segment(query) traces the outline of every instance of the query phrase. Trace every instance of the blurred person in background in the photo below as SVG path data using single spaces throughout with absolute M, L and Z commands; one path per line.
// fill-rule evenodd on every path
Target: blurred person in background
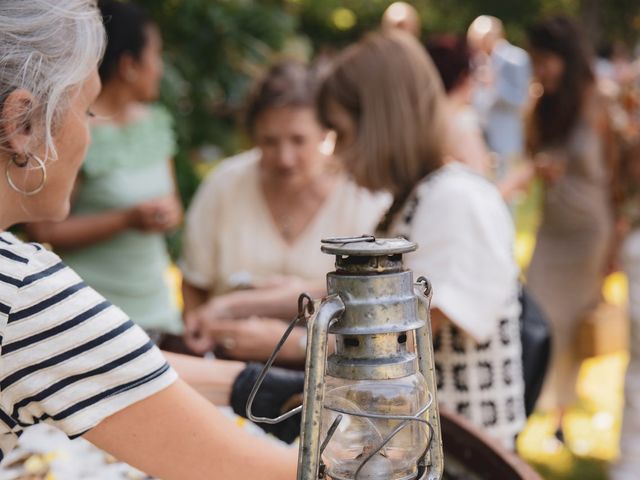
M 614 52 L 614 47 L 612 42 L 606 41 L 597 46 L 597 57 L 595 65 L 595 72 L 598 78 L 615 81 L 616 73 L 613 60 Z
M 610 163 L 612 148 L 610 125 L 604 102 L 597 90 L 592 65 L 592 57 L 586 40 L 577 23 L 569 18 L 560 16 L 550 18 L 534 25 L 527 31 L 535 78 L 542 86 L 543 92 L 533 106 L 528 133 L 528 145 L 538 172 L 544 183 L 542 220 L 538 230 L 535 248 L 527 275 L 529 291 L 549 318 L 553 335 L 553 349 L 550 369 L 539 405 L 542 409 L 558 413 L 557 437 L 563 441 L 562 418 L 564 410 L 575 402 L 576 394 L 575 386 L 580 364 L 576 343 L 577 330 L 581 319 L 597 306 L 601 298 L 601 289 L 610 256 L 613 224 L 610 180 L 613 172 Z
M 523 115 L 525 106 L 529 97 L 529 86 L 531 74 L 530 59 L 524 50 L 509 43 L 505 36 L 502 22 L 495 17 L 483 15 L 474 20 L 468 30 L 467 37 L 474 54 L 475 77 L 477 84 L 474 100 L 474 104 L 480 117 L 488 147 L 496 156 L 494 170 L 495 181 L 503 180 L 524 153 Z
M 629 480 L 636 479 L 640 470 L 640 140 L 637 136 L 627 145 L 622 156 L 621 176 L 624 199 L 619 216 L 626 235 L 620 253 L 621 267 L 627 277 L 630 327 L 629 338 L 629 358 L 624 385 L 624 406 L 621 424 L 620 449 L 619 459 L 610 469 L 610 479 L 615 480 Z
M 445 113 L 448 118 L 447 127 L 446 153 L 454 159 L 467 165 L 475 171 L 487 177 L 491 174 L 491 159 L 483 136 L 478 117 L 471 104 L 474 86 L 471 67 L 471 55 L 466 38 L 453 35 L 438 35 L 430 38 L 427 43 L 427 49 L 440 75 L 447 97 L 445 104 Z
M 203 352 L 215 347 L 216 354 L 226 358 L 249 360 L 266 360 L 285 329 L 286 322 L 296 314 L 298 295 L 305 290 L 320 296 L 325 290 L 325 274 L 333 269 L 333 259 L 320 251 L 320 239 L 330 236 L 350 236 L 371 233 L 389 202 L 385 195 L 373 195 L 348 179 L 339 162 L 321 151 L 328 132 L 318 123 L 314 103 L 318 75 L 314 70 L 299 62 L 285 61 L 274 65 L 256 85 L 247 102 L 246 125 L 256 148 L 225 161 L 203 181 L 187 214 L 181 266 L 184 278 L 183 285 L 187 342 L 196 351 Z M 303 327 L 295 331 L 281 358 L 303 364 L 305 347 Z
M 616 84 L 624 84 L 629 82 L 633 76 L 632 59 L 629 50 L 625 44 L 619 41 L 612 42 L 602 42 L 597 49 L 597 57 L 595 65 L 595 72 L 598 79 L 603 79 L 611 81 Z
M 420 17 L 415 7 L 405 2 L 399 1 L 391 4 L 385 11 L 382 18 L 381 26 L 383 30 L 399 29 L 407 32 L 420 39 L 421 34 L 421 26 Z
M 627 281 L 629 325 L 629 357 L 624 384 L 624 406 L 621 424 L 621 432 L 619 448 L 619 457 L 610 470 L 610 479 L 615 480 L 629 480 L 637 478 L 640 467 L 640 130 L 637 123 L 637 117 L 640 112 L 638 105 L 628 104 L 624 108 L 625 114 L 622 118 L 625 123 L 618 129 L 621 146 L 620 165 L 616 188 L 621 200 L 618 205 L 616 228 L 621 245 L 620 252 L 620 266 L 626 275 Z
M 70 217 L 63 222 L 31 224 L 26 228 L 32 239 L 50 244 L 67 264 L 108 300 L 119 306 L 142 327 L 164 348 L 184 350 L 180 345 L 182 326 L 179 309 L 173 299 L 168 280 L 169 259 L 164 234 L 177 228 L 182 220 L 182 210 L 174 180 L 172 161 L 176 146 L 171 117 L 162 106 L 151 104 L 158 97 L 163 68 L 161 56 L 162 44 L 159 29 L 138 5 L 114 0 L 98 1 L 107 34 L 107 46 L 99 71 L 103 89 L 92 108 L 91 130 L 92 142 L 74 189 Z
M 404 32 L 392 31 L 369 35 L 339 55 L 331 74 L 322 85 L 318 100 L 320 115 L 325 125 L 337 133 L 336 152 L 357 183 L 373 191 L 384 190 L 392 193 L 395 201 L 379 225 L 379 235 L 402 236 L 417 243 L 421 248 L 406 256 L 406 265 L 418 275 L 425 274 L 433 284 L 432 320 L 439 402 L 467 419 L 509 448 L 514 448 L 514 439 L 525 424 L 524 395 L 519 327 L 518 270 L 513 253 L 514 229 L 510 215 L 498 191 L 488 180 L 461 163 L 445 161 L 445 95 L 438 73 L 424 48 L 416 39 Z

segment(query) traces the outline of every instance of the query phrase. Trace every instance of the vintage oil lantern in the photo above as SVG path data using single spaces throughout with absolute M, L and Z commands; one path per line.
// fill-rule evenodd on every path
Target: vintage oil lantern
M 437 399 L 429 309 L 431 293 L 429 284 L 423 277 L 414 282 L 412 272 L 404 268 L 402 255 L 416 250 L 417 245 L 402 238 L 384 239 L 364 237 L 327 239 L 322 241 L 322 252 L 336 256 L 335 270 L 327 275 L 327 298 L 313 301 L 303 295 L 299 305 L 306 318 L 308 332 L 303 406 L 276 419 L 253 418 L 258 421 L 279 421 L 302 409 L 302 418 L 297 480 L 315 480 L 322 477 L 337 480 L 416 480 L 441 478 L 443 470 L 443 455 Z M 335 342 L 334 348 L 329 349 L 329 342 Z M 247 409 L 250 415 L 251 399 Z

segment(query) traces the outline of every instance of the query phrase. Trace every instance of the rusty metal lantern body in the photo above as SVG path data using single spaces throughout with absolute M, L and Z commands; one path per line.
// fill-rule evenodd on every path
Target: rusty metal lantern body
M 299 318 L 306 316 L 308 333 L 297 480 L 328 478 L 335 480 L 413 480 L 440 479 L 443 473 L 443 454 L 436 394 L 436 384 L 429 312 L 430 286 L 423 277 L 414 283 L 412 272 L 404 268 L 402 256 L 417 249 L 416 244 L 403 239 L 377 239 L 371 236 L 322 240 L 322 252 L 336 256 L 336 270 L 327 275 L 327 297 L 317 301 L 301 296 Z M 262 379 L 258 379 L 248 405 L 249 418 L 272 424 L 290 416 L 293 411 L 276 419 L 254 418 L 250 413 L 252 399 Z M 279 349 L 292 328 L 293 323 L 274 353 Z M 329 341 L 335 341 L 335 347 L 330 355 Z M 309 300 L 305 308 L 303 299 Z

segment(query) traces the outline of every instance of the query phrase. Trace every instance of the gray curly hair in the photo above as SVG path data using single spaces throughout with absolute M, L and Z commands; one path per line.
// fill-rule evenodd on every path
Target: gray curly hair
M 56 120 L 68 105 L 69 93 L 83 82 L 97 65 L 104 51 L 105 35 L 102 20 L 94 0 L 3 0 L 0 4 L 0 107 L 9 95 L 15 89 L 25 89 L 33 95 L 34 102 L 18 121 L 29 122 L 44 134 L 40 140 L 44 142 L 48 157 L 57 157 L 53 137 Z M 4 146 L 9 139 L 0 127 L 0 145 Z

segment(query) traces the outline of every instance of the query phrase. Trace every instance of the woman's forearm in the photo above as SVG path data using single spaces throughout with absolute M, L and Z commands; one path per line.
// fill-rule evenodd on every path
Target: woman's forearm
M 512 172 L 503 180 L 497 185 L 500 192 L 505 201 L 511 200 L 515 194 L 527 189 L 534 179 L 536 174 L 534 166 L 530 163 L 522 166 Z
M 326 289 L 324 282 L 314 281 L 298 282 L 274 287 L 235 291 L 216 298 L 214 301 L 220 301 L 229 318 L 247 318 L 253 316 L 259 316 L 284 319 L 289 320 L 297 314 L 297 301 L 300 294 L 304 292 L 308 293 L 315 298 L 320 297 L 326 294 Z
M 216 351 L 226 358 L 242 361 L 249 361 L 266 362 L 271 355 L 287 328 L 287 324 L 279 319 L 252 317 L 246 319 L 222 319 L 211 322 L 207 326 L 206 334 L 210 336 L 216 346 Z M 304 366 L 306 354 L 306 341 L 307 331 L 306 327 L 296 327 L 291 332 L 289 337 L 281 349 L 275 361 L 275 365 L 299 368 Z
M 97 214 L 73 216 L 62 222 L 57 223 L 49 222 L 36 223 L 27 225 L 26 229 L 30 238 L 37 242 L 50 244 L 54 249 L 63 250 L 71 250 L 90 246 L 105 241 L 130 228 L 132 221 L 132 213 L 127 210 L 116 210 Z
M 206 303 L 209 297 L 209 292 L 206 290 L 195 286 L 183 278 L 182 285 L 182 292 L 184 307 L 184 313 L 192 311 Z
M 85 434 L 85 438 L 120 459 L 151 475 L 167 480 L 207 480 L 213 478 L 220 480 L 254 479 L 269 480 L 294 480 L 296 473 L 297 450 L 277 446 L 263 439 L 254 437 L 235 425 L 212 405 L 180 380 L 171 386 L 105 419 L 97 426 Z
M 234 380 L 245 367 L 244 363 L 236 361 L 212 360 L 166 352 L 163 352 L 168 361 L 182 379 L 201 395 L 214 404 L 220 406 L 228 406 Z

